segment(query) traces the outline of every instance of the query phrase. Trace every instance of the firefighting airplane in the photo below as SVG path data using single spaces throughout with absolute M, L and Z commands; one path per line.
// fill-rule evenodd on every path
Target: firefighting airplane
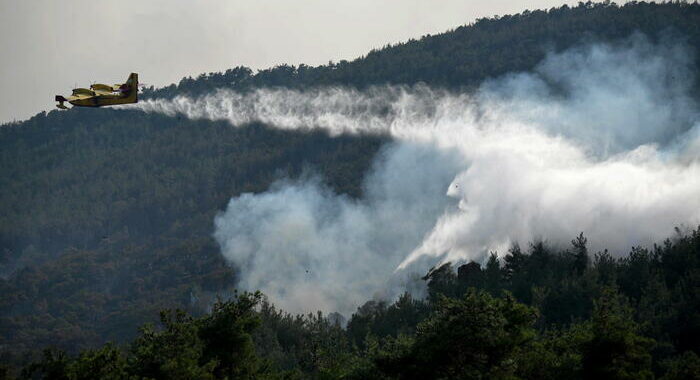
M 89 107 L 98 107 L 112 105 L 135 103 L 139 100 L 137 99 L 138 87 L 138 73 L 131 73 L 125 83 L 112 85 L 100 84 L 92 84 L 89 89 L 85 88 L 77 88 L 72 90 L 72 95 L 67 98 L 60 95 L 56 95 L 55 100 L 59 102 L 56 106 L 61 109 L 69 109 L 63 103 L 67 101 L 74 106 Z

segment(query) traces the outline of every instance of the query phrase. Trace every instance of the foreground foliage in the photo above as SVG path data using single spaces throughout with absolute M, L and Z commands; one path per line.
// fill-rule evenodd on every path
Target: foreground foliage
M 72 379 L 95 378 L 220 379 L 314 378 L 319 379 L 651 379 L 691 379 L 700 377 L 700 343 L 695 339 L 700 325 L 700 228 L 679 234 L 650 250 L 635 247 L 626 258 L 614 259 L 605 251 L 596 254 L 591 262 L 583 234 L 572 241 L 572 248 L 559 252 L 538 241 L 524 253 L 516 244 L 500 262 L 493 254 L 484 267 L 472 262 L 460 266 L 456 272 L 448 262 L 425 275 L 430 297 L 417 301 L 407 294 L 391 304 L 371 300 L 360 308 L 343 328 L 337 317 L 314 314 L 293 316 L 276 309 L 259 293 L 237 295 L 227 301 L 217 301 L 209 313 L 195 318 L 179 310 L 162 311 L 159 328 L 146 324 L 132 343 L 119 347 L 110 344 L 72 356 L 62 351 L 46 349 L 43 358 L 23 368 L 21 378 Z

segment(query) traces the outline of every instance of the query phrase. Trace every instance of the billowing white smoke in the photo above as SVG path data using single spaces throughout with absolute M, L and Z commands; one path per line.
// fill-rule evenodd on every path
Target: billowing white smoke
M 423 236 L 453 201 L 445 195 L 445 190 L 459 167 L 457 157 L 425 146 L 410 144 L 391 145 L 383 154 L 374 172 L 367 181 L 366 197 L 360 201 L 333 193 L 314 179 L 278 183 L 264 194 L 244 194 L 231 200 L 226 212 L 217 217 L 215 237 L 221 245 L 223 254 L 240 269 L 241 286 L 247 289 L 261 289 L 285 310 L 297 312 L 314 310 L 338 311 L 346 315 L 371 296 L 391 297 L 394 293 L 412 285 L 411 278 L 397 276 L 389 281 L 392 273 L 405 256 L 420 243 Z
M 545 238 L 554 243 L 564 243 L 583 230 L 595 249 L 605 247 L 622 254 L 633 244 L 646 244 L 668 237 L 675 226 L 700 224 L 700 127 L 696 103 L 691 99 L 692 58 L 682 44 L 650 44 L 644 37 L 636 36 L 614 45 L 590 45 L 548 56 L 533 72 L 514 74 L 485 82 L 474 94 L 456 94 L 424 87 L 377 87 L 363 92 L 339 88 L 314 89 L 302 92 L 278 89 L 260 89 L 244 94 L 222 91 L 197 99 L 151 100 L 137 106 L 146 111 L 184 114 L 192 118 L 226 119 L 236 126 L 256 120 L 287 129 L 322 128 L 332 133 L 384 133 L 394 138 L 381 152 L 365 180 L 366 196 L 359 201 L 331 192 L 313 178 L 280 182 L 263 194 L 244 194 L 232 199 L 226 211 L 216 218 L 216 236 L 225 257 L 240 269 L 241 287 L 265 291 L 273 301 L 289 311 L 327 310 L 348 313 L 371 295 L 391 296 L 411 282 L 408 273 L 421 273 L 440 261 L 481 260 L 489 250 L 505 251 L 512 242 Z

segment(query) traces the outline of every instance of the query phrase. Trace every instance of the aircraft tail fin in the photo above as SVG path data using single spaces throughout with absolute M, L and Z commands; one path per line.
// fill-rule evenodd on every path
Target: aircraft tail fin
M 128 78 L 126 82 L 127 85 L 135 87 L 138 87 L 138 74 L 136 73 L 131 73 Z
M 137 103 L 138 85 L 138 73 L 131 73 L 128 78 L 125 84 L 124 84 L 127 89 L 127 94 L 126 98 L 128 102 L 133 103 Z

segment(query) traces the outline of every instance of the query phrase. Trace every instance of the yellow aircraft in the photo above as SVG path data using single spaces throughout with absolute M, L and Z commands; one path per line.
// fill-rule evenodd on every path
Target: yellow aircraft
M 97 84 L 91 85 L 89 89 L 85 88 L 77 88 L 72 90 L 72 95 L 67 98 L 57 94 L 54 100 L 58 101 L 57 107 L 61 109 L 69 109 L 63 103 L 67 101 L 74 106 L 91 107 L 99 107 L 109 105 L 113 105 L 135 103 L 139 100 L 137 99 L 138 87 L 138 73 L 131 73 L 126 83 L 113 85 Z

